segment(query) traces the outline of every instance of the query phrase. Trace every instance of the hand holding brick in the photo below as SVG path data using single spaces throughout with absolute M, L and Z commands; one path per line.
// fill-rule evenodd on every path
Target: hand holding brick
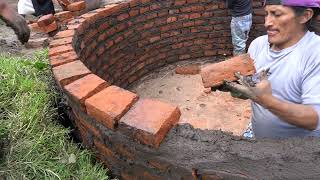
M 216 87 L 222 85 L 224 80 L 234 81 L 238 79 L 233 75 L 237 72 L 239 72 L 244 75 L 251 75 L 255 73 L 255 68 L 253 62 L 253 61 L 248 54 L 246 54 L 244 55 L 237 56 L 227 60 L 209 65 L 201 69 L 201 74 L 202 80 L 204 87 L 208 88 L 211 87 Z

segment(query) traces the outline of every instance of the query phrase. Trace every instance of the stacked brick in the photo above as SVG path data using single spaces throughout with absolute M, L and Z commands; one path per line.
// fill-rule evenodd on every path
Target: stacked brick
M 210 171 L 199 174 L 196 166 L 192 167 L 187 163 L 176 162 L 174 157 L 170 157 L 170 151 L 165 149 L 170 142 L 165 141 L 168 135 L 180 118 L 179 108 L 173 105 L 155 100 L 147 99 L 142 99 L 136 94 L 123 89 L 147 73 L 159 67 L 173 62 L 201 58 L 213 58 L 220 55 L 231 54 L 232 46 L 230 40 L 229 23 L 230 17 L 222 1 L 200 0 L 168 0 L 164 1 L 150 0 L 130 0 L 132 1 L 107 6 L 87 13 L 68 22 L 67 30 L 59 32 L 50 43 L 49 57 L 55 79 L 60 88 L 65 92 L 72 110 L 72 115 L 81 135 L 83 142 L 86 146 L 95 150 L 99 159 L 117 175 L 124 179 L 192 179 L 202 177 L 206 179 L 217 179 L 225 177 L 243 178 L 242 173 L 234 174 Z M 253 34 L 261 34 L 264 30 L 254 29 Z M 261 2 L 255 2 L 256 9 L 261 7 Z M 258 21 L 255 27 L 262 25 Z M 197 138 L 194 134 L 191 139 Z
M 68 0 L 59 0 L 60 5 L 64 7 L 65 11 L 59 12 L 55 14 L 51 14 L 45 15 L 40 17 L 37 22 L 34 23 L 29 25 L 32 31 L 38 32 L 49 33 L 57 30 L 63 25 L 64 25 L 73 19 L 73 18 L 85 13 L 86 6 L 86 2 L 85 1 L 71 2 Z

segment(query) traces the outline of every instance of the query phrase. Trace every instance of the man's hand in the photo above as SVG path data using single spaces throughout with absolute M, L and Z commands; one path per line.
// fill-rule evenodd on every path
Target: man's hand
M 244 76 L 239 73 L 235 73 L 235 75 L 239 80 L 237 81 L 241 84 L 239 84 L 235 82 L 225 81 L 225 85 L 231 92 L 235 92 L 240 94 L 245 97 L 250 99 L 262 105 L 265 101 L 267 99 L 271 96 L 272 96 L 272 92 L 271 85 L 267 78 L 269 74 L 269 69 L 266 70 L 263 70 L 263 71 L 252 76 Z
M 27 42 L 28 42 L 30 35 L 30 30 L 24 18 L 16 12 L 1 0 L 0 0 L 0 4 L 2 4 L 0 10 L 0 17 L 6 24 L 8 26 L 12 28 L 17 36 L 18 36 L 19 41 L 23 44 Z

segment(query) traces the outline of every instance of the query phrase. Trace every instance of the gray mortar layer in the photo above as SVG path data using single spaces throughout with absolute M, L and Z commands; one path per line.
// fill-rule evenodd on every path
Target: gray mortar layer
M 170 130 L 166 137 L 158 149 L 143 145 L 118 131 L 113 131 L 93 123 L 96 121 L 78 109 L 74 109 L 77 113 L 86 118 L 88 122 L 93 124 L 104 134 L 106 147 L 107 146 L 115 152 L 117 152 L 114 145 L 119 144 L 123 145 L 137 157 L 132 161 L 121 155 L 117 154 L 119 161 L 113 162 L 109 159 L 105 159 L 112 164 L 112 173 L 118 175 L 125 170 L 130 170 L 134 173 L 142 169 L 151 173 L 158 175 L 164 179 L 192 179 L 192 169 L 197 169 L 198 178 L 205 174 L 213 174 L 225 179 L 320 179 L 320 139 L 312 137 L 283 139 L 267 139 L 251 140 L 235 136 L 222 131 L 194 129 L 191 125 L 179 125 Z M 149 165 L 147 161 L 151 159 L 168 165 L 166 172 L 161 172 Z M 68 101 L 74 105 L 71 101 Z

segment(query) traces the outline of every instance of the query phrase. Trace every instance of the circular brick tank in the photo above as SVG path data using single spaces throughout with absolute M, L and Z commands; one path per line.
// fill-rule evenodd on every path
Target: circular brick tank
M 220 131 L 195 129 L 190 125 L 177 125 L 181 113 L 179 107 L 156 100 L 139 98 L 139 95 L 124 89 L 145 75 L 167 64 L 184 60 L 194 60 L 200 58 L 216 58 L 223 55 L 230 55 L 232 49 L 229 24 L 230 20 L 230 14 L 223 1 L 207 0 L 133 0 L 113 5 L 109 5 L 82 15 L 69 22 L 67 30 L 59 32 L 51 43 L 49 53 L 50 61 L 56 82 L 66 96 L 67 101 L 71 109 L 71 116 L 79 131 L 84 145 L 96 152 L 97 158 L 107 166 L 114 174 L 122 179 L 306 179 L 318 179 L 320 170 L 320 144 L 318 138 L 267 139 L 249 140 Z M 254 0 L 254 22 L 251 33 L 251 39 L 264 34 L 262 1 Z

